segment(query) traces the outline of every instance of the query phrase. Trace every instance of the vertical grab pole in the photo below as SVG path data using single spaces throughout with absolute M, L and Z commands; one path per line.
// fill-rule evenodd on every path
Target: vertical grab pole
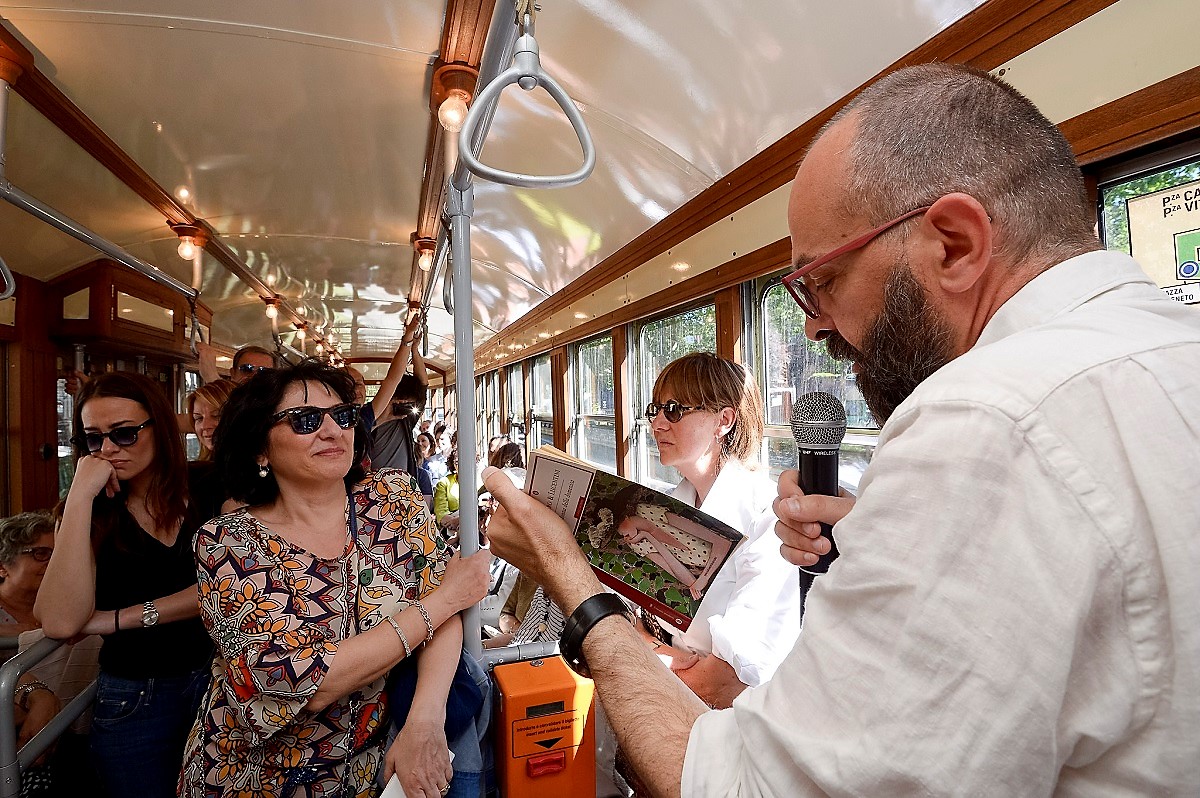
M 459 538 L 461 552 L 465 558 L 479 549 L 475 423 L 474 367 L 470 241 L 470 220 L 473 213 L 473 183 L 468 179 L 464 188 L 451 185 L 448 191 L 447 205 L 451 223 L 451 251 L 453 282 L 453 320 L 455 349 L 457 426 L 458 430 Z M 483 656 L 479 605 L 473 605 L 463 613 L 464 646 L 477 661 Z

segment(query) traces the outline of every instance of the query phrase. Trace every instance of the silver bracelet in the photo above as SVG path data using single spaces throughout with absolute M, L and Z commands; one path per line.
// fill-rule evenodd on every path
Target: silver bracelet
M 42 682 L 37 680 L 32 680 L 18 686 L 14 692 L 14 697 L 17 705 L 24 711 L 28 711 L 28 698 L 30 694 L 38 690 L 44 690 L 53 694 L 53 692 L 49 686 Z
M 427 637 L 422 641 L 423 643 L 433 639 L 434 633 L 434 627 L 431 618 L 426 609 L 421 602 L 418 600 L 413 602 L 413 606 L 415 606 L 421 615 L 426 627 L 427 633 Z
M 403 647 L 406 658 L 411 656 L 411 648 L 397 620 L 391 615 L 385 615 L 384 618 L 392 627 L 397 635 Z

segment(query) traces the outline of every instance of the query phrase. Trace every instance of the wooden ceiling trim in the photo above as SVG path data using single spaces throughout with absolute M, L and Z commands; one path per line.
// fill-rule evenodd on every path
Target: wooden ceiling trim
M 1200 67 L 1196 67 L 1065 121 L 1059 126 L 1071 144 L 1081 166 L 1086 166 L 1116 155 L 1128 153 L 1139 148 L 1157 143 L 1177 135 L 1200 128 Z
M 639 319 L 693 302 L 761 275 L 784 268 L 791 261 L 790 240 L 783 238 L 656 293 L 575 326 L 565 333 L 547 341 L 506 355 L 498 360 L 494 356 L 497 351 L 505 351 L 509 341 L 514 340 L 509 327 L 497 338 L 478 350 L 477 375 L 549 351 L 558 346 L 585 340 Z
M 937 60 L 962 62 L 990 70 L 1115 2 L 1109 0 L 990 0 L 982 5 L 730 173 L 657 224 L 534 308 L 505 332 L 521 334 L 723 218 L 729 216 L 791 180 L 803 154 L 822 125 L 864 87 L 885 74 L 906 65 Z
M 495 0 L 448 0 L 439 58 L 430 71 L 431 78 L 438 65 L 446 63 L 461 63 L 478 70 L 495 5 Z M 437 119 L 436 113 L 430 113 L 425 158 L 425 175 L 421 190 L 417 229 L 418 236 L 436 238 L 440 228 L 439 219 L 445 200 L 446 175 L 445 170 L 445 133 Z M 414 274 L 413 289 L 418 282 Z M 410 295 L 420 297 L 420 292 Z

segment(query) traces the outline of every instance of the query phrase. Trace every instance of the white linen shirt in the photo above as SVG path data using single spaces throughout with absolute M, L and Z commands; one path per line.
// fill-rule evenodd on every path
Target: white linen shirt
M 1200 309 L 1170 301 L 1125 255 L 1096 251 L 1063 262 L 1035 278 L 998 310 L 974 348 L 923 382 L 885 425 L 855 508 L 834 530 L 842 555 L 809 594 L 803 636 L 770 683 L 743 693 L 729 710 L 704 714 L 692 728 L 681 785 L 684 796 L 920 795 L 1089 796 L 1200 795 Z
M 774 530 L 776 518 L 770 506 L 777 493 L 776 485 L 765 475 L 748 470 L 743 464 L 733 459 L 723 466 L 699 510 L 729 525 L 746 536 L 713 579 L 687 631 L 675 634 L 674 645 L 701 653 L 712 653 L 732 666 L 741 682 L 754 687 L 768 680 L 794 644 L 800 629 L 800 599 L 797 568 L 785 561 L 780 553 L 781 543 Z M 676 498 L 696 508 L 698 495 L 693 485 L 686 479 L 671 494 Z

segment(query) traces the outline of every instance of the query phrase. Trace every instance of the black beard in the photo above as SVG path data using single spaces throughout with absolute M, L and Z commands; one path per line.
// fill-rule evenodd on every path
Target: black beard
M 826 337 L 827 350 L 834 359 L 854 361 L 858 366 L 856 383 L 878 425 L 883 426 L 898 406 L 929 376 L 953 359 L 952 330 L 929 301 L 928 293 L 912 274 L 907 263 L 901 263 L 891 272 L 884 286 L 883 307 L 865 335 L 861 352 L 834 331 Z

